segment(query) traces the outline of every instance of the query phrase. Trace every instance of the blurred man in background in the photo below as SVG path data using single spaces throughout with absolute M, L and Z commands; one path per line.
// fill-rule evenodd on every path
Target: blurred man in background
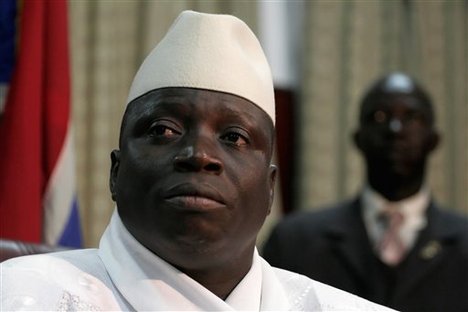
M 362 100 L 358 129 L 354 135 L 355 145 L 364 157 L 367 171 L 367 183 L 357 198 L 314 212 L 302 212 L 287 218 L 277 226 L 264 247 L 264 257 L 273 265 L 300 273 L 379 303 L 404 311 L 468 311 L 468 222 L 466 218 L 441 209 L 432 197 L 429 189 L 425 182 L 426 165 L 429 155 L 439 144 L 439 135 L 436 130 L 434 112 L 430 98 L 418 83 L 406 74 L 394 73 L 385 76 L 373 84 Z

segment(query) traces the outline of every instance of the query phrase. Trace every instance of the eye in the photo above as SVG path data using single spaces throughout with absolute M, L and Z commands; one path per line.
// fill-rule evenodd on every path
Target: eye
M 387 122 L 388 120 L 388 118 L 387 113 L 381 110 L 379 110 L 373 113 L 373 121 L 378 124 L 382 124 Z
M 177 126 L 172 122 L 168 121 L 158 121 L 153 123 L 150 127 L 148 132 L 150 137 L 157 138 L 165 138 L 170 139 L 176 137 L 182 133 L 180 131 L 176 130 Z
M 404 120 L 406 122 L 426 122 L 426 116 L 422 112 L 416 111 L 411 111 L 405 115 Z
M 231 129 L 228 131 L 220 137 L 221 139 L 222 140 L 230 144 L 237 146 L 244 146 L 249 144 L 249 141 L 247 137 L 247 134 L 241 133 L 246 131 L 244 131 L 240 129 L 237 129 L 233 130 Z

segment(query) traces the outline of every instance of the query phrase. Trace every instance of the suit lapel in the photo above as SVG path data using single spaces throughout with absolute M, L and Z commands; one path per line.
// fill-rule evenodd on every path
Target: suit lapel
M 350 272 L 354 272 L 360 281 L 365 283 L 367 272 L 367 262 L 370 257 L 369 253 L 372 253 L 365 228 L 361 215 L 360 200 L 358 199 L 344 205 L 338 213 L 339 215 L 336 222 L 329 225 L 327 235 L 329 236 L 331 245 L 338 258 L 340 258 L 345 264 L 351 268 Z

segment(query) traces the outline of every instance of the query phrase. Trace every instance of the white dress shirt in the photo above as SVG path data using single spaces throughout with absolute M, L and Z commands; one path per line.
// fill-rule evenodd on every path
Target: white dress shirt
M 390 202 L 368 186 L 366 186 L 363 191 L 361 199 L 363 208 L 362 210 L 363 218 L 368 235 L 375 248 L 382 238 L 385 229 L 381 221 L 379 223 L 379 215 L 385 208 L 390 205 L 399 210 L 402 215 L 404 220 L 402 225 L 399 230 L 399 236 L 406 249 L 410 250 L 414 245 L 419 233 L 427 224 L 426 214 L 425 213 L 430 201 L 430 194 L 427 188 L 423 187 L 419 192 L 408 198 L 394 202 Z

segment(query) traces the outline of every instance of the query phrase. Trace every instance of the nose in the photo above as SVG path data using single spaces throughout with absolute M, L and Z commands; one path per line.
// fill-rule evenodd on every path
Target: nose
M 213 154 L 207 152 L 207 149 L 200 145 L 190 145 L 185 147 L 175 156 L 173 161 L 174 167 L 176 171 L 183 172 L 204 172 L 219 175 L 223 170 L 223 163 L 217 158 L 211 155 Z
M 401 120 L 396 118 L 392 118 L 389 123 L 389 128 L 392 132 L 397 133 L 402 131 L 403 125 Z

